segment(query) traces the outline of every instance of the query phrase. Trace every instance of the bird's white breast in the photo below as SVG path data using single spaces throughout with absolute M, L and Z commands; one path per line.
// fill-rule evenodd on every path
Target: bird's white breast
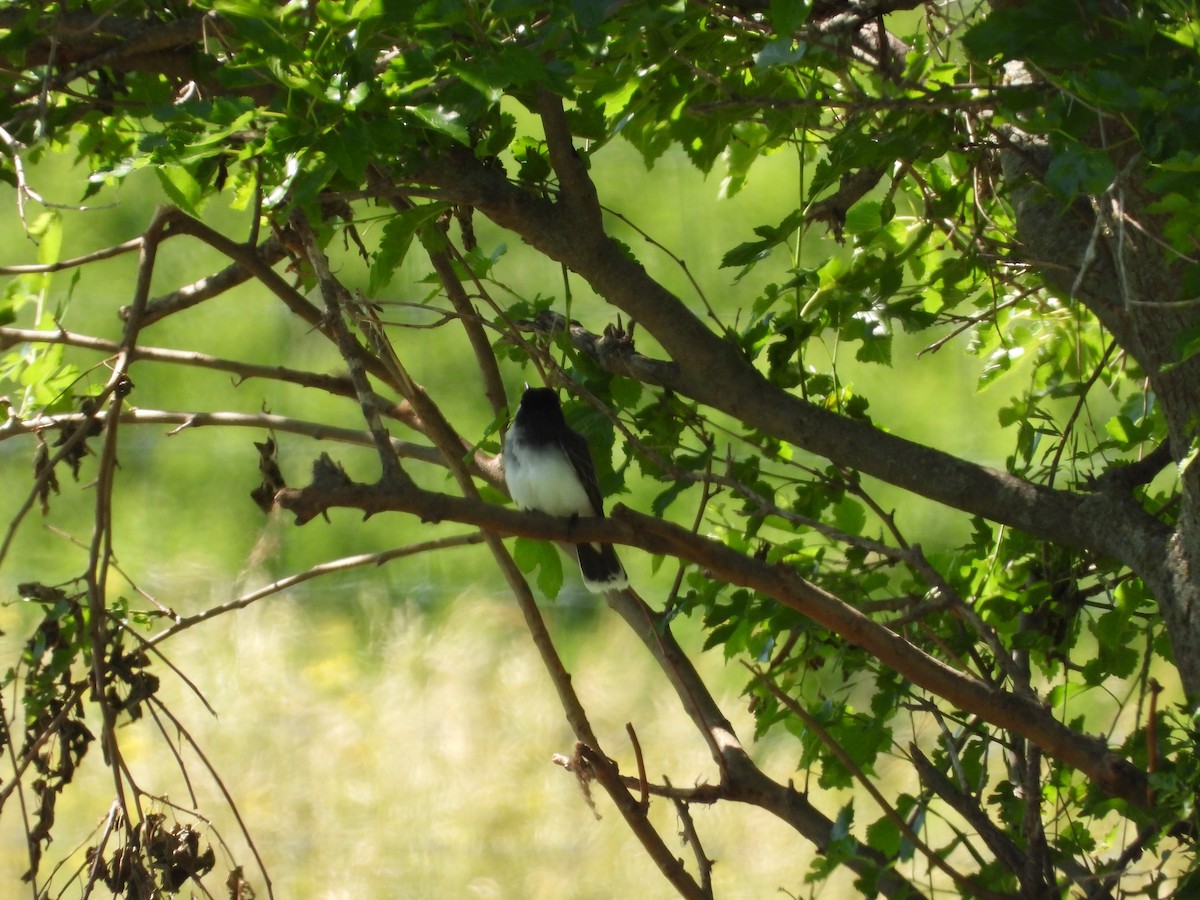
M 514 502 L 522 508 L 536 510 L 555 516 L 594 516 L 596 513 L 579 478 L 569 460 L 557 445 L 535 446 L 515 441 L 511 430 L 506 436 L 504 457 L 505 479 Z

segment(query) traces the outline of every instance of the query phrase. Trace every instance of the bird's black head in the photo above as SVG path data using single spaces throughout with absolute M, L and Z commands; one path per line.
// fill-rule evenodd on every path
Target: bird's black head
M 525 440 L 540 443 L 552 442 L 568 428 L 556 392 L 549 388 L 526 388 L 512 424 L 523 435 Z
M 559 399 L 555 391 L 550 388 L 527 388 L 522 397 L 518 411 L 518 416 L 531 416 L 557 422 L 563 421 L 563 415 Z

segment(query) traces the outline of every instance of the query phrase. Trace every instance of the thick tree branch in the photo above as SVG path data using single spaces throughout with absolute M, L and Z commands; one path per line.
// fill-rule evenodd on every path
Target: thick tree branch
M 58 90 L 90 72 L 103 68 L 119 71 L 148 70 L 183 80 L 196 77 L 198 70 L 197 60 L 203 55 L 203 40 L 207 33 L 214 33 L 220 20 L 215 12 L 195 13 L 167 21 L 155 19 L 76 12 L 50 15 L 37 27 L 39 37 L 24 48 L 26 57 L 18 64 L 13 60 L 0 57 L 0 68 L 13 72 L 27 71 L 29 67 L 53 63 L 60 71 L 18 93 L 19 101 Z M 23 10 L 0 10 L 0 28 L 22 24 Z
M 1068 211 L 1043 183 L 1056 157 L 1048 139 L 1010 127 L 1003 135 L 1007 148 L 999 154 L 1025 252 L 1036 261 L 1047 283 L 1084 305 L 1110 330 L 1119 346 L 1141 365 L 1167 422 L 1171 458 L 1180 463 L 1195 446 L 1200 410 L 1200 353 L 1180 360 L 1178 339 L 1200 328 L 1200 305 L 1182 293 L 1186 268 L 1195 264 L 1168 245 L 1164 238 L 1164 214 L 1153 209 L 1158 198 L 1145 186 L 1152 169 L 1125 122 L 1098 114 L 1091 143 L 1096 152 L 1106 154 L 1117 174 L 1101 194 L 1076 199 Z M 1144 579 L 1158 600 L 1170 634 L 1184 688 L 1192 698 L 1200 696 L 1200 631 L 1196 626 L 1200 597 L 1195 575 L 1200 569 L 1200 467 L 1193 465 L 1180 470 L 1181 495 L 1177 529 L 1144 566 L 1114 552 Z M 1024 63 L 1012 63 L 1005 71 L 1010 80 L 1025 84 L 1040 81 Z M 1128 536 L 1144 545 L 1145 532 Z
M 1061 725 L 1046 708 L 1025 697 L 1007 693 L 949 667 L 829 593 L 808 582 L 790 569 L 743 556 L 718 542 L 618 505 L 609 519 L 561 520 L 535 513 L 525 513 L 412 487 L 402 490 L 390 485 L 364 485 L 344 481 L 335 485 L 317 484 L 301 489 L 284 489 L 276 497 L 278 505 L 294 513 L 300 525 L 331 507 L 358 508 L 368 516 L 385 511 L 405 511 L 427 522 L 454 521 L 475 525 L 492 533 L 570 542 L 601 541 L 634 545 L 651 553 L 668 555 L 699 565 L 719 579 L 753 589 L 777 600 L 876 656 L 881 663 L 957 707 L 1025 737 L 1048 754 L 1085 773 L 1099 789 L 1143 809 L 1149 806 L 1147 776 L 1098 740 Z
M 573 144 L 573 138 L 564 110 L 562 98 L 544 87 L 539 87 L 537 96 L 538 110 L 542 120 L 551 164 L 559 178 L 560 196 L 558 202 L 568 219 L 573 220 L 576 234 L 582 236 L 600 233 L 603 227 L 601 211 L 597 192 L 584 164 Z
M 521 190 L 465 153 L 448 153 L 427 166 L 421 177 L 448 190 L 586 279 L 598 293 L 652 334 L 678 367 L 674 389 L 746 424 L 842 465 L 954 508 L 1018 528 L 1040 538 L 1095 551 L 1120 560 L 1139 573 L 1154 572 L 1164 561 L 1170 530 L 1127 497 L 1098 493 L 1086 495 L 1043 487 L 877 429 L 866 423 L 837 415 L 769 384 L 733 345 L 711 331 L 680 300 L 651 277 L 618 243 L 599 232 L 586 233 L 581 218 L 564 216 L 563 208 Z

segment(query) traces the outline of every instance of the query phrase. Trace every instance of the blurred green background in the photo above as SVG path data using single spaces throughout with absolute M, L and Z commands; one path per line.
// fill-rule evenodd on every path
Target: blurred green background
M 571 775 L 550 763 L 551 753 L 571 753 L 573 739 L 514 605 L 482 547 L 421 556 L 320 579 L 192 629 L 164 645 L 165 652 L 217 711 L 214 719 L 188 686 L 159 666 L 163 694 L 232 795 L 282 897 L 668 897 L 674 895 L 603 796 L 597 795 L 598 822 Z M 138 587 L 184 615 L 322 562 L 463 530 L 386 515 L 365 522 L 345 511 L 298 529 L 281 516 L 260 514 L 247 495 L 258 483 L 254 430 L 123 428 L 114 512 L 117 561 Z M 603 202 L 680 258 L 727 323 L 771 280 L 781 280 L 785 259 L 761 265 L 739 283 L 718 262 L 757 225 L 781 221 L 800 196 L 796 158 L 780 153 L 762 163 L 740 195 L 721 200 L 718 178 L 703 179 L 683 158 L 668 157 L 648 172 L 634 152 L 616 143 L 598 156 L 594 172 Z M 605 749 L 634 771 L 624 723 L 636 727 L 651 776 L 684 786 L 717 777 L 704 743 L 679 711 L 667 684 L 619 623 L 568 574 L 568 588 L 544 610 Z M 1004 391 L 975 392 L 980 362 L 953 345 L 906 368 L 902 385 L 892 369 L 857 365 L 850 350 L 830 350 L 842 378 L 871 399 L 877 425 L 999 468 L 1011 442 L 995 422 Z M 252 283 L 149 328 L 140 343 L 335 372 L 339 361 L 323 339 L 297 326 L 277 300 Z M 19 581 L 61 582 L 81 573 L 91 525 L 90 459 L 76 484 L 64 470 L 50 516 L 29 515 L 0 571 L 0 650 L 11 667 L 35 612 L 13 598 Z M 722 898 L 804 895 L 809 846 L 757 809 L 694 810 Z M 139 362 L 130 403 L 145 409 L 267 411 L 354 428 L 361 427 L 354 404 L 259 380 L 234 385 L 229 375 Z M 392 333 L 399 354 L 464 435 L 483 437 L 492 419 L 453 327 Z M 87 268 L 77 285 L 69 271 L 55 275 L 45 300 L 68 330 L 119 339 L 117 309 L 132 300 L 135 254 Z M 66 258 L 126 240 L 141 232 L 163 195 L 143 171 L 89 201 L 94 212 L 64 210 Z M 67 856 L 75 866 L 109 808 L 113 783 L 93 746 L 79 784 L 61 803 L 51 859 Z M 475 222 L 484 253 L 507 247 L 494 275 L 518 297 L 553 294 L 562 310 L 563 274 L 557 267 L 483 221 Z M 120 730 L 129 769 L 143 790 L 192 807 L 176 761 L 152 723 L 141 721 Z M 698 650 L 703 640 L 693 622 L 680 622 L 678 631 L 746 743 L 753 735 L 740 667 Z M 260 891 L 260 878 L 218 787 L 193 751 L 183 756 L 201 809 Z M 289 483 L 303 484 L 315 454 L 326 449 L 360 481 L 376 477 L 371 451 L 282 435 L 280 460 Z M 222 268 L 227 261 L 188 238 L 164 244 L 153 294 L 161 294 Z M 31 480 L 34 443 L 22 439 L 0 442 L 4 522 L 24 503 Z M 699 309 L 687 272 L 615 217 L 610 227 L 662 282 Z M 899 523 L 933 552 L 954 543 L 967 523 L 906 501 Z M 50 200 L 72 205 L 87 174 L 50 157 L 29 168 L 30 181 Z M 19 810 L 11 801 L 0 819 L 0 884 L 15 884 L 28 864 Z M 12 191 L 4 191 L 1 264 L 34 262 L 38 252 L 18 221 Z M 675 573 L 627 550 L 625 560 L 635 587 L 658 607 Z M 787 741 L 767 740 L 751 747 L 768 775 L 805 784 Z M 419 301 L 429 293 L 420 259 L 408 259 L 380 301 Z M 614 316 L 574 278 L 571 315 L 598 333 Z M 249 230 L 246 213 L 212 204 L 204 220 L 240 240 Z M 339 244 L 333 262 L 347 284 L 366 286 L 365 267 Z M 802 247 L 805 266 L 846 250 L 813 233 Z M 664 835 L 678 831 L 674 810 L 658 801 L 654 813 Z M 894 358 L 909 363 L 922 346 L 898 334 Z M 533 370 L 505 372 L 512 398 Z M 95 354 L 72 352 L 82 369 L 101 363 Z M 134 587 L 113 579 L 113 593 L 136 599 Z M 877 496 L 887 509 L 901 498 L 880 487 Z M 850 883 L 841 877 L 823 888 L 830 897 Z M 831 817 L 841 804 L 828 796 L 818 801 Z M 426 483 L 451 487 L 440 474 L 423 472 Z M 636 507 L 648 498 L 636 492 L 619 499 Z M 33 307 L 24 308 L 18 325 L 31 327 Z M 103 384 L 107 370 L 95 367 L 87 377 Z M 376 223 L 360 224 L 369 247 Z M 0 384 L 15 402 L 21 388 Z

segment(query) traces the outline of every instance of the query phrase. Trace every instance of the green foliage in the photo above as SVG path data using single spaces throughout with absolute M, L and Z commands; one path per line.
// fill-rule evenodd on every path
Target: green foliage
M 347 404 L 324 423 L 279 414 L 296 434 L 347 439 L 331 422 L 367 424 L 389 486 L 411 465 L 435 459 L 461 477 L 500 486 L 487 454 L 518 375 L 569 387 L 568 422 L 589 439 L 602 492 L 722 545 L 710 568 L 746 573 L 724 582 L 678 543 L 650 574 L 675 579 L 660 592 L 665 616 L 688 615 L 704 629 L 703 648 L 752 666 L 755 736 L 792 742 L 797 769 L 829 808 L 838 807 L 806 878 L 854 869 L 860 889 L 1061 892 L 1082 876 L 1133 892 L 1166 883 L 1166 860 L 1188 854 L 1198 774 L 1189 748 L 1195 733 L 1188 706 L 1144 725 L 1152 674 L 1177 664 L 1167 590 L 1180 590 L 1188 575 L 1136 567 L 1194 521 L 1194 473 L 1162 464 L 1194 447 L 1200 410 L 1187 408 L 1200 342 L 1200 57 L 1194 12 L 1171 0 L 960 5 L 882 11 L 785 1 L 729 7 L 676 3 L 159 2 L 132 13 L 126 3 L 59 3 L 57 12 L 114 20 L 91 36 L 103 48 L 63 46 L 57 19 L 24 9 L 3 10 L 0 176 L 17 188 L 24 232 L 37 244 L 37 266 L 14 270 L 0 295 L 1 376 L 13 425 L 2 437 L 38 433 L 35 481 L 26 509 L 59 490 L 57 471 L 97 452 L 97 521 L 78 595 L 37 584 L 29 597 L 46 607 L 9 682 L 21 685 L 27 741 L 60 740 L 30 835 L 35 881 L 57 796 L 70 782 L 92 734 L 82 724 L 83 687 L 92 676 L 106 736 L 153 707 L 158 682 L 129 628 L 150 619 L 149 610 L 108 602 L 106 568 L 116 562 L 111 521 L 116 442 L 96 450 L 123 405 L 139 340 L 136 313 L 128 330 L 90 346 L 59 331 L 91 259 L 61 271 L 73 218 L 54 206 L 33 214 L 28 169 L 59 154 L 78 160 L 78 197 L 88 204 L 149 176 L 175 210 L 138 247 L 198 239 L 221 252 L 228 268 L 171 296 L 139 297 L 166 319 L 214 282 L 254 277 L 304 326 L 296 347 L 337 348 L 337 384 L 289 353 L 191 362 L 238 378 L 274 378 Z M 712 347 L 655 359 L 671 334 L 571 320 L 597 298 L 577 294 L 582 273 L 603 301 L 636 310 L 624 284 L 655 265 L 588 231 L 606 209 L 624 216 L 609 162 L 630 149 L 648 170 L 683 161 L 701 176 L 720 175 L 722 198 L 743 197 L 763 180 L 798 192 L 791 206 L 757 220 L 718 254 L 728 297 L 695 316 L 734 355 L 748 381 L 710 386 L 725 370 Z M 1157 810 L 1114 797 L 1001 716 L 962 707 L 871 650 L 869 624 L 939 672 L 954 673 L 993 700 L 1033 703 L 1074 736 L 1125 728 L 1123 755 L 1149 774 Z M 885 432 L 897 430 L 937 450 L 947 432 L 993 430 L 940 412 L 959 396 L 1000 395 L 995 430 L 1006 443 L 992 469 L 970 470 L 994 488 L 985 497 L 961 485 L 953 461 L 913 451 L 885 459 Z M 144 866 L 172 891 L 212 869 L 212 853 L 182 825 L 142 819 Z M 415 387 L 413 356 L 423 330 L 461 327 L 447 384 Z M 917 399 L 934 423 L 895 428 L 910 373 L 953 346 L 969 361 L 939 370 L 938 392 Z M 550 543 L 519 538 L 513 558 L 554 599 L 571 575 Z M 1082 497 L 1113 518 L 1137 518 L 1137 555 L 1081 529 Z M 855 790 L 891 765 L 929 769 L 886 797 L 893 816 L 872 813 Z M 805 425 L 749 414 L 752 393 L 804 401 Z M 812 596 L 837 605 L 840 626 L 829 625 L 778 585 L 797 577 Z M 477 444 L 477 412 L 454 419 L 435 399 L 462 395 L 465 407 L 491 405 L 488 443 Z M 272 452 L 259 455 L 266 507 L 285 479 Z M 420 442 L 391 458 L 385 423 L 415 430 Z M 1138 838 L 1108 843 L 1109 815 L 1135 821 Z M 341 464 L 317 466 L 317 486 L 349 489 Z M 1147 849 L 1158 855 L 1126 884 L 1125 861 Z M 132 883 L 110 853 L 105 880 L 116 891 Z M 165 846 L 183 847 L 184 865 L 160 866 Z M 210 224 L 214 207 L 241 214 L 237 225 Z M 597 273 L 587 265 L 615 248 L 617 264 Z M 1029 512 L 1039 502 L 1063 504 L 1040 522 Z M 1043 235 L 1075 227 L 1067 250 Z M 1016 853 L 1029 863 L 1019 874 L 1000 864 Z M 500 240 L 482 214 L 522 240 Z M 943 505 L 922 513 L 911 494 Z
M 537 573 L 537 586 L 548 598 L 555 599 L 563 587 L 564 573 L 562 562 L 552 545 L 542 542 L 518 538 L 514 546 L 513 558 L 520 569 L 527 574 Z

